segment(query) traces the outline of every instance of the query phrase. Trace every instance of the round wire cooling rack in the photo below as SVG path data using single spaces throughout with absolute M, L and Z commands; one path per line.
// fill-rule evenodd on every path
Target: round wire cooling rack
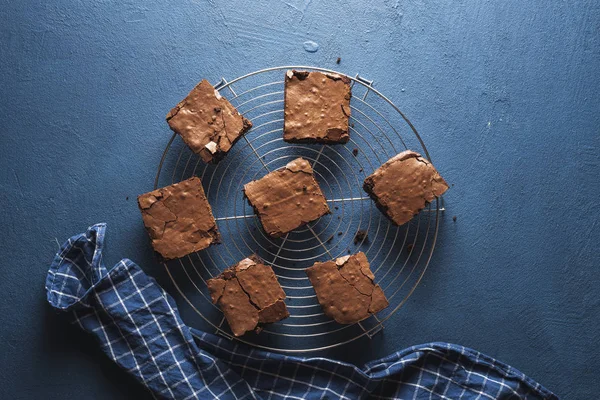
M 283 140 L 284 71 L 291 69 L 314 71 L 346 75 L 329 69 L 301 66 L 283 66 L 256 71 L 229 81 L 223 79 L 214 87 L 253 123 L 253 128 L 236 144 L 222 161 L 215 165 L 207 165 L 185 145 L 178 135 L 173 134 L 164 151 L 155 180 L 155 188 L 175 183 L 193 176 L 200 176 L 223 239 L 221 244 L 164 264 L 174 286 L 184 300 L 217 334 L 270 351 L 297 353 L 323 350 L 363 338 L 371 338 L 382 330 L 386 321 L 401 308 L 418 285 L 428 266 L 436 243 L 440 213 L 443 209 L 443 199 L 435 200 L 409 223 L 398 228 L 386 219 L 362 189 L 363 180 L 389 158 L 406 149 L 418 151 L 429 159 L 429 154 L 417 131 L 399 108 L 373 87 L 373 82 L 358 75 L 351 77 L 352 92 L 349 143 L 342 145 L 287 144 Z M 222 314 L 210 300 L 206 280 L 254 252 L 272 266 L 286 294 L 290 317 L 277 323 L 265 326 L 260 334 L 250 333 L 238 338 L 233 337 Z M 285 165 L 300 156 L 312 163 L 315 174 L 332 212 L 280 238 L 272 238 L 265 234 L 258 219 L 243 196 L 243 185 Z M 378 284 L 383 288 L 390 305 L 379 313 L 354 325 L 341 325 L 324 315 L 304 270 L 315 262 L 332 259 L 359 251 L 366 253 Z M 367 232 L 367 236 L 355 234 L 360 231 Z

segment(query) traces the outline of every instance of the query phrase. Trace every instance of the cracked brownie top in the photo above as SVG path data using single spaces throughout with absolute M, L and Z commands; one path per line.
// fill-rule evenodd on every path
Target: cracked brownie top
M 398 154 L 389 160 L 364 180 L 363 188 L 375 202 L 378 208 L 392 221 L 397 225 L 401 225 L 407 222 L 430 202 L 442 194 L 448 189 L 448 185 L 430 162 L 414 151 L 407 150 Z
M 255 330 L 260 331 L 260 326 L 263 324 L 276 322 L 289 316 L 284 300 L 286 296 L 277 279 L 271 267 L 265 265 L 257 255 L 252 255 L 237 264 L 225 270 L 218 276 L 208 280 L 207 284 L 213 303 L 218 305 L 223 312 L 234 335 L 240 336 L 249 331 Z
M 151 238 L 153 248 L 163 259 L 168 260 L 182 257 L 193 252 L 201 250 L 214 243 L 218 243 L 220 238 L 214 217 L 210 206 L 206 198 L 200 179 L 195 176 L 184 181 L 138 196 L 138 204 L 142 214 L 144 224 Z
M 169 125 L 173 131 L 179 134 L 187 145 L 207 163 L 215 163 L 221 160 L 244 133 L 251 129 L 252 123 L 241 115 L 229 101 L 220 95 L 208 81 L 202 80 L 180 103 L 169 112 L 166 118 Z
M 341 324 L 350 324 L 358 322 L 383 309 L 389 304 L 381 287 L 374 283 L 374 275 L 371 270 L 366 256 L 363 252 L 338 258 L 334 260 L 325 262 L 318 262 L 305 270 L 307 274 L 325 314 Z

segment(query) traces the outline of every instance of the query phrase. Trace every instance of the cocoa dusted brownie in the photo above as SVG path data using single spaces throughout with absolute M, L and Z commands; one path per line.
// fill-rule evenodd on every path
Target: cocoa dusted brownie
M 375 202 L 380 211 L 398 226 L 407 222 L 430 202 L 445 192 L 449 187 L 445 181 L 430 162 L 414 151 L 407 150 L 398 154 L 389 160 L 364 180 L 363 188 Z
M 325 198 L 313 175 L 313 170 L 309 162 L 300 157 L 287 164 L 284 168 L 271 172 L 258 180 L 247 183 L 244 187 L 245 196 L 259 218 L 264 229 L 268 234 L 274 237 L 280 237 L 293 230 L 330 212 Z
M 258 256 L 252 255 L 227 269 L 217 277 L 207 280 L 207 284 L 213 303 L 218 305 L 223 312 L 234 335 L 239 336 L 253 330 L 259 332 L 262 325 L 279 321 L 289 316 L 284 300 L 286 296 L 277 279 L 271 267 L 266 265 Z
M 138 204 L 142 214 L 144 224 L 151 238 L 153 249 L 165 260 L 175 259 L 206 248 L 212 244 L 219 242 L 220 238 L 216 223 L 210 206 L 206 198 L 200 179 L 195 176 L 184 181 L 138 196 Z
M 181 102 L 168 113 L 166 119 L 171 129 L 182 137 L 186 144 L 207 163 L 216 163 L 221 160 L 244 133 L 251 129 L 252 123 L 241 115 L 230 102 L 220 95 L 208 81 L 202 80 Z
M 349 78 L 340 75 L 315 72 L 290 70 L 286 72 L 284 91 L 284 138 L 285 142 L 302 143 L 319 143 L 328 144 L 347 143 L 349 139 L 348 121 L 351 113 L 350 108 L 351 90 Z
M 374 283 L 374 275 L 371 270 L 366 255 L 362 252 L 352 255 L 344 256 L 331 261 L 323 262 L 318 262 L 305 270 L 316 293 L 319 302 L 325 314 L 341 324 L 350 324 L 358 322 L 386 308 L 389 304 L 383 291 L 380 286 Z

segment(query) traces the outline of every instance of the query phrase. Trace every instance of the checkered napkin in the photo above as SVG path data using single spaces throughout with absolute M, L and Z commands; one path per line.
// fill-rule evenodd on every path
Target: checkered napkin
M 46 283 L 47 299 L 54 308 L 71 313 L 76 324 L 97 338 L 104 352 L 114 361 L 149 389 L 155 398 L 178 399 L 350 399 L 375 398 L 426 399 L 558 399 L 555 395 L 517 370 L 473 350 L 452 344 L 436 343 L 415 346 L 369 363 L 362 368 L 330 359 L 295 357 L 260 351 L 229 340 L 189 328 L 182 322 L 174 300 L 134 262 L 124 259 L 108 271 L 101 262 L 106 224 L 97 224 L 63 244 L 50 267 Z

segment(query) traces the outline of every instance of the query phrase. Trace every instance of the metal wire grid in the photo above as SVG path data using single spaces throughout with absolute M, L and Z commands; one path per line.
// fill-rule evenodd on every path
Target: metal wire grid
M 301 66 L 284 66 L 260 70 L 229 81 L 223 79 L 214 87 L 255 125 L 218 165 L 206 165 L 174 134 L 167 145 L 159 165 L 154 188 L 177 182 L 195 175 L 201 178 L 223 239 L 221 244 L 164 265 L 173 285 L 188 305 L 218 334 L 271 351 L 296 353 L 322 350 L 341 345 L 363 337 L 369 338 L 381 331 L 385 323 L 407 300 L 419 283 L 429 264 L 436 242 L 440 213 L 443 209 L 442 199 L 433 202 L 409 223 L 401 227 L 394 226 L 382 215 L 362 189 L 362 181 L 386 160 L 401 151 L 409 148 L 429 157 L 426 147 L 412 124 L 393 103 L 375 89 L 372 82 L 357 75 L 350 78 L 352 86 L 350 141 L 347 145 L 291 145 L 283 142 L 283 80 L 286 69 L 296 69 L 341 74 L 327 69 Z M 233 337 L 220 311 L 210 301 L 205 281 L 252 253 L 257 253 L 271 265 L 287 295 L 287 305 L 291 315 L 288 319 L 268 326 L 258 335 L 251 333 L 239 338 Z M 242 188 L 244 184 L 284 165 L 299 155 L 310 161 L 332 212 L 280 238 L 274 239 L 265 234 L 252 210 L 243 197 Z M 339 325 L 324 315 L 303 269 L 316 262 L 335 258 L 358 251 L 366 252 L 376 278 L 390 302 L 390 307 L 355 325 Z M 357 242 L 354 235 L 359 230 L 367 231 L 369 237 Z

